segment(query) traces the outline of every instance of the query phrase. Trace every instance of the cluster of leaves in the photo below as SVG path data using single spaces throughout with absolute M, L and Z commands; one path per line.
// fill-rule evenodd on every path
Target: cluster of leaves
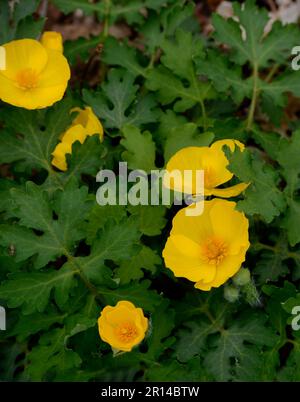
M 288 63 L 291 49 L 300 43 L 300 32 L 298 26 L 275 23 L 269 33 L 264 32 L 268 19 L 266 10 L 258 8 L 252 0 L 234 6 L 235 18 L 226 20 L 218 15 L 212 17 L 214 32 L 209 41 L 202 36 L 195 14 L 195 2 L 183 0 L 135 0 L 90 2 L 85 0 L 52 0 L 63 13 L 73 13 L 78 7 L 104 24 L 104 31 L 100 38 L 82 39 L 66 43 L 66 55 L 74 67 L 78 57 L 88 65 L 91 50 L 101 43 L 104 49 L 100 59 L 104 79 L 97 88 L 89 88 L 86 83 L 76 83 L 65 99 L 47 110 L 27 111 L 0 104 L 1 133 L 0 150 L 1 175 L 0 184 L 0 302 L 7 310 L 7 331 L 0 331 L 0 380 L 65 380 L 78 381 L 101 380 L 237 381 L 242 380 L 300 380 L 300 337 L 291 325 L 293 307 L 299 305 L 300 234 L 299 164 L 300 131 L 296 130 L 290 135 L 291 124 L 284 115 L 289 93 L 300 96 L 298 73 L 291 70 Z M 242 181 L 251 183 L 237 206 L 249 217 L 251 246 L 246 263 L 252 274 L 251 286 L 259 293 L 259 303 L 249 305 L 251 294 L 245 290 L 236 304 L 225 301 L 222 288 L 207 293 L 194 289 L 190 282 L 175 278 L 164 266 L 161 255 L 175 210 L 161 206 L 99 206 L 96 202 L 96 174 L 101 168 L 116 169 L 119 161 L 127 161 L 129 169 L 151 170 L 163 166 L 176 151 L 187 146 L 204 146 L 222 138 L 236 138 L 249 145 L 245 151 L 228 155 L 231 170 Z M 109 346 L 100 340 L 97 331 L 97 319 L 102 307 L 127 299 L 143 309 L 151 322 L 151 330 L 141 347 L 114 358 Z M 75 142 L 66 173 L 55 170 L 51 164 L 51 155 L 61 135 L 71 122 L 70 111 L 74 105 L 92 106 L 105 127 L 105 141 L 101 144 L 97 137 L 91 137 L 82 145 Z M 1 43 L 20 37 L 37 37 L 45 20 L 32 17 L 39 1 L 20 1 L 13 10 L 0 0 Z M 109 26 L 120 23 L 127 23 L 137 35 L 129 40 L 117 40 L 110 36 Z

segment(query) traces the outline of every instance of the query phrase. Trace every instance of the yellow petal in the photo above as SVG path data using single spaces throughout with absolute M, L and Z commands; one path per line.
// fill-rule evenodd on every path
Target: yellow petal
M 229 256 L 223 261 L 225 262 L 221 263 L 217 270 L 216 275 L 214 279 L 210 284 L 211 286 L 216 287 L 215 288 L 220 286 L 225 283 L 225 282 L 236 274 L 245 260 L 245 254 L 246 250 L 244 249 L 243 248 L 239 255 Z
M 248 230 L 249 224 L 248 220 L 242 212 L 235 210 L 236 204 L 235 202 L 226 201 L 221 199 L 214 199 L 210 213 L 213 227 L 213 231 L 215 235 L 226 243 L 228 247 L 228 254 L 232 255 L 238 253 L 242 247 L 249 245 L 249 237 Z
M 62 93 L 56 95 L 61 99 L 64 93 L 71 75 L 70 68 L 68 64 L 67 60 L 64 55 L 56 51 L 50 50 L 47 49 L 48 58 L 48 62 L 46 67 L 41 71 L 39 79 L 39 83 L 38 88 L 47 88 L 45 89 L 63 87 Z
M 67 169 L 67 165 L 66 161 L 58 158 L 53 158 L 51 162 L 51 164 L 57 168 L 62 171 L 66 171 Z
M 136 307 L 131 302 L 125 301 L 119 301 L 116 306 L 106 306 L 102 311 L 98 321 L 99 334 L 102 340 L 110 344 L 113 349 L 129 352 L 132 348 L 140 343 L 144 339 L 148 326 L 148 319 L 143 314 L 142 309 Z
M 77 125 L 68 129 L 64 134 L 60 143 L 56 147 L 52 153 L 54 157 L 51 163 L 59 169 L 64 171 L 67 170 L 66 154 L 72 154 L 72 145 L 78 140 L 81 144 L 85 141 L 86 135 L 84 128 L 80 125 Z
M 23 39 L 19 40 L 15 40 L 3 45 L 5 49 L 6 55 L 6 69 L 0 72 L 0 74 L 13 81 L 15 81 L 17 75 L 20 71 L 30 69 L 34 70 L 38 74 L 40 74 L 46 66 L 48 62 L 48 55 L 46 50 L 38 41 L 31 39 Z
M 84 129 L 81 125 L 77 125 L 75 126 L 71 126 L 63 135 L 61 140 L 63 144 L 68 144 L 72 145 L 74 142 L 78 141 L 82 144 L 83 144 L 86 138 L 86 133 Z
M 174 235 L 169 237 L 163 251 L 163 257 L 167 268 L 171 269 L 176 277 L 183 277 L 192 281 L 196 281 L 203 279 L 210 282 L 214 277 L 216 273 L 216 266 L 207 264 L 202 258 L 201 255 L 201 245 L 196 243 L 189 239 L 179 235 Z
M 236 146 L 238 146 L 241 151 L 242 151 L 245 149 L 245 145 L 239 141 L 237 140 L 229 139 L 225 139 L 223 140 L 219 140 L 213 143 L 211 146 L 212 149 L 222 150 L 225 145 L 229 147 L 232 153 L 233 152 L 234 152 Z
M 200 244 L 201 240 L 205 239 L 212 234 L 212 227 L 209 215 L 210 210 L 212 205 L 210 202 L 204 201 L 204 211 L 205 211 L 202 215 L 192 216 L 188 216 L 187 213 L 188 209 L 192 209 L 195 207 L 192 205 L 182 209 L 177 213 L 173 219 L 171 235 L 182 235 L 190 239 L 199 244 Z
M 58 51 L 58 52 L 63 53 L 63 41 L 61 33 L 52 31 L 47 31 L 43 33 L 40 41 L 41 43 L 46 49 Z
M 78 112 L 78 114 L 74 120 L 72 124 L 72 125 L 76 125 L 78 124 L 82 125 L 85 129 L 88 136 L 91 136 L 97 134 L 99 135 L 101 142 L 103 139 L 104 134 L 103 127 L 100 121 L 94 113 L 91 107 L 86 107 L 84 110 L 77 108 L 72 109 L 72 113 L 74 111 Z
M 119 301 L 116 306 L 115 308 L 124 307 L 132 311 L 135 311 L 136 309 L 135 305 L 132 302 L 128 301 Z M 140 309 L 139 309 L 139 310 L 143 311 Z
M 214 195 L 218 197 L 229 198 L 237 196 L 243 192 L 249 185 L 251 183 L 240 183 L 233 186 L 222 189 L 215 188 L 211 190 L 211 194 L 209 195 Z
M 197 282 L 194 286 L 196 288 L 204 291 L 208 291 L 211 290 L 212 286 L 211 282 L 209 283 L 205 283 L 201 280 Z
M 188 194 L 197 194 L 198 192 L 196 177 L 196 171 L 204 171 L 204 179 L 205 195 L 209 195 L 212 189 L 230 180 L 234 175 L 226 168 L 228 165 L 228 161 L 224 153 L 221 148 L 203 147 L 187 147 L 178 151 L 168 162 L 166 168 L 167 173 L 165 174 L 163 182 L 165 187 L 172 189 L 179 192 L 184 192 Z M 192 177 L 185 178 L 184 173 L 186 171 L 192 171 Z M 176 173 L 176 179 L 170 180 L 171 175 Z

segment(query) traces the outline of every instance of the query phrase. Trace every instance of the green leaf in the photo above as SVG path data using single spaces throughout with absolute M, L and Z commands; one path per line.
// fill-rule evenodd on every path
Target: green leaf
M 44 335 L 40 338 L 39 345 L 36 346 L 29 352 L 28 357 L 30 364 L 25 371 L 25 375 L 32 381 L 40 381 L 47 378 L 44 376 L 52 369 L 54 369 L 60 373 L 63 373 L 72 368 L 78 367 L 81 363 L 81 359 L 77 353 L 65 346 L 65 339 L 68 333 L 65 328 L 61 329 L 55 329 L 47 334 Z
M 86 276 L 95 283 L 102 283 L 111 271 L 103 265 L 106 259 L 118 263 L 131 258 L 139 252 L 139 239 L 141 235 L 138 229 L 136 219 L 130 218 L 125 219 L 117 225 L 111 220 L 105 225 L 103 229 L 96 238 L 92 245 L 90 255 L 85 257 L 77 257 L 75 261 L 79 265 Z
M 146 76 L 146 69 L 140 65 L 138 58 L 138 54 L 137 50 L 129 46 L 122 42 L 118 42 L 115 38 L 108 38 L 104 51 L 103 56 L 103 61 L 108 64 L 115 66 L 123 67 L 126 70 L 134 77 L 139 76 Z
M 144 235 L 151 236 L 155 236 L 159 235 L 164 227 L 165 227 L 166 221 L 165 217 L 166 209 L 164 206 L 138 205 L 136 206 L 129 206 L 128 208 L 131 214 L 136 217 L 138 221 L 139 229 Z
M 153 141 L 151 133 L 147 131 L 142 134 L 136 126 L 125 126 L 122 131 L 124 138 L 120 143 L 127 150 L 122 153 L 122 157 L 128 164 L 129 169 L 136 170 L 134 169 L 143 170 L 148 173 L 155 168 L 155 145 Z
M 284 193 L 288 206 L 282 225 L 287 231 L 289 242 L 293 247 L 300 242 L 299 227 L 300 222 L 299 218 L 300 206 L 300 200 L 297 192 L 300 187 L 299 175 L 300 173 L 300 165 L 298 155 L 298 151 L 300 144 L 300 130 L 294 132 L 290 140 L 288 141 L 282 141 L 278 150 L 278 161 L 283 169 L 283 175 L 287 183 Z
M 5 0 L 0 0 L 0 17 L 1 27 L 0 43 L 1 45 L 9 41 L 10 39 L 10 27 L 9 23 L 10 19 L 10 14 L 9 3 Z
M 100 40 L 98 36 L 87 39 L 82 37 L 76 40 L 68 41 L 67 40 L 64 44 L 64 54 L 67 58 L 71 64 L 75 64 L 78 60 L 79 58 L 84 61 L 87 61 L 90 55 L 90 53 L 92 49 L 96 49 L 99 44 L 100 44 Z
M 33 273 L 29 275 L 25 273 L 15 274 L 9 276 L 7 281 L 2 284 L 0 288 L 0 299 L 5 300 L 10 308 L 22 307 L 24 314 L 30 314 L 36 311 L 43 312 L 48 304 L 51 292 L 54 288 L 56 291 L 56 295 L 59 301 L 63 300 L 68 297 L 68 294 L 61 294 L 69 289 L 74 285 L 74 272 L 70 270 L 62 270 L 50 273 Z
M 92 3 L 86 0 L 53 0 L 57 7 L 61 9 L 65 13 L 70 13 L 79 8 L 86 14 L 90 15 L 96 12 L 101 18 L 106 16 L 109 17 L 111 23 L 123 18 L 130 24 L 139 23 L 137 24 L 142 24 L 144 20 L 144 15 L 142 12 L 143 9 L 149 9 L 158 10 L 163 7 L 166 7 L 171 0 L 129 0 L 131 1 L 123 0 L 110 0 L 107 4 L 106 2 Z
M 132 281 L 136 281 L 143 278 L 144 274 L 143 270 L 147 270 L 153 274 L 157 271 L 157 266 L 162 264 L 161 258 L 149 247 L 143 246 L 141 250 L 137 255 L 132 257 L 129 261 L 123 261 L 120 265 L 115 271 L 115 277 L 119 279 L 121 284 L 126 284 Z
M 251 97 L 252 90 L 251 81 L 243 79 L 240 66 L 231 65 L 227 57 L 225 57 L 212 50 L 208 50 L 206 59 L 204 61 L 203 57 L 197 57 L 195 61 L 197 68 L 197 72 L 199 75 L 203 75 L 209 78 L 213 82 L 216 89 L 217 90 L 222 93 L 230 94 L 234 101 L 238 104 L 246 97 Z
M 251 352 L 251 348 L 244 343 L 261 346 L 272 346 L 278 337 L 268 328 L 265 325 L 266 318 L 262 316 L 254 316 L 245 323 L 241 322 L 234 324 L 219 335 L 219 336 L 215 341 L 214 348 L 207 353 L 205 359 L 205 363 L 207 368 L 214 376 L 217 381 L 226 381 L 231 380 L 234 370 L 239 370 L 239 367 Z M 234 364 L 230 362 L 234 359 Z M 255 364 L 253 370 L 255 373 Z M 255 362 L 257 364 L 257 358 Z
M 191 108 L 197 104 L 202 104 L 205 100 L 214 98 L 214 93 L 209 83 L 200 81 L 196 75 L 195 68 L 193 60 L 196 56 L 201 57 L 202 53 L 202 46 L 200 41 L 193 39 L 191 34 L 182 30 L 178 30 L 176 34 L 176 42 L 164 41 L 162 47 L 164 54 L 161 58 L 163 65 L 149 72 L 146 82 L 146 86 L 153 91 L 158 91 L 159 99 L 163 105 L 167 105 L 175 101 L 174 108 L 175 112 L 183 112 Z M 187 81 L 189 86 L 185 85 L 182 80 Z M 178 59 L 178 54 L 184 55 Z
M 67 14 L 79 9 L 81 10 L 88 15 L 92 14 L 97 11 L 103 10 L 103 5 L 95 4 L 88 2 L 90 1 L 84 0 L 53 0 L 54 4 L 64 13 Z
M 66 314 L 58 313 L 54 311 L 48 311 L 45 313 L 36 313 L 29 315 L 22 315 L 19 320 L 10 333 L 11 336 L 17 336 L 21 340 L 25 340 L 31 335 L 39 333 L 37 332 L 48 330 L 52 325 L 57 323 L 61 324 L 65 318 Z
M 153 312 L 157 306 L 161 303 L 162 297 L 153 290 L 149 290 L 150 282 L 151 281 L 145 280 L 139 283 L 131 283 L 130 285 L 126 285 L 122 286 L 117 289 L 99 288 L 99 290 L 106 300 L 107 304 L 114 305 L 121 300 L 126 300 L 130 301 L 137 306 L 141 307 L 146 311 Z
M 164 300 L 157 308 L 155 312 L 151 315 L 151 331 L 149 337 L 147 341 L 149 346 L 147 353 L 147 358 L 150 358 L 154 360 L 157 360 L 161 354 L 162 354 L 174 343 L 175 339 L 174 337 L 169 337 L 175 325 L 175 310 L 169 309 L 169 305 L 168 301 Z
M 44 19 L 34 20 L 31 15 L 37 10 L 39 2 L 38 0 L 22 0 L 11 5 L 5 0 L 0 0 L 0 20 L 1 26 L 0 41 L 0 45 L 11 41 L 14 39 L 27 38 L 31 38 L 35 39 L 41 31 L 44 24 Z
M 17 166 L 24 171 L 27 168 L 41 168 L 47 170 L 48 172 L 52 170 L 51 163 L 51 154 L 59 140 L 60 135 L 65 131 L 72 121 L 72 117 L 70 113 L 72 106 L 71 99 L 67 98 L 48 111 L 29 111 L 24 109 L 16 108 L 5 109 L 1 111 L 0 119 L 5 122 L 5 128 L 1 135 L 2 138 L 0 150 L 0 159 L 1 163 L 21 162 Z
M 287 62 L 292 48 L 298 44 L 300 39 L 299 31 L 296 25 L 291 24 L 284 26 L 278 22 L 274 23 L 270 32 L 265 35 L 265 30 L 269 17 L 266 9 L 257 7 L 255 0 L 247 0 L 242 4 L 234 3 L 234 17 L 226 19 L 215 13 L 212 19 L 215 30 L 213 37 L 231 49 L 223 57 L 217 51 L 208 51 L 208 57 L 204 60 L 197 58 L 198 73 L 203 74 L 212 80 L 216 89 L 221 92 L 232 97 L 235 102 L 239 104 L 245 98 L 253 99 L 252 105 L 256 106 L 261 100 L 264 111 L 268 113 L 271 119 L 280 123 L 280 117 L 274 115 L 274 109 L 277 115 L 281 113 L 277 106 L 284 107 L 287 100 L 286 93 L 291 92 L 299 96 L 299 84 L 295 72 L 286 72 L 274 78 L 279 65 Z M 270 66 L 274 68 L 266 75 L 264 69 Z M 248 121 L 248 129 L 250 126 L 252 121 Z M 209 67 L 214 64 L 214 68 Z
M 118 224 L 127 216 L 126 211 L 124 206 L 116 205 L 111 205 L 101 206 L 96 203 L 90 211 L 87 218 L 88 223 L 86 228 L 87 236 L 87 243 L 91 245 L 96 238 L 97 234 L 100 229 L 104 229 L 105 225 L 110 221 L 115 222 L 113 223 Z
M 18 360 L 18 357 L 24 353 L 24 345 L 18 344 L 20 343 L 15 343 L 11 345 L 9 343 L 5 343 L 2 345 L 6 347 L 1 347 L 0 356 L 0 363 L 1 377 L 2 381 L 12 381 L 15 379 L 14 376 L 18 368 L 22 367 L 23 361 Z
M 216 30 L 215 37 L 220 41 L 231 47 L 233 51 L 233 60 L 242 65 L 249 61 L 254 65 L 261 67 L 266 67 L 271 59 L 274 62 L 281 62 L 290 55 L 290 49 L 297 44 L 297 38 L 299 33 L 295 26 L 291 25 L 284 27 L 279 23 L 276 24 L 268 35 L 264 36 L 264 30 L 269 18 L 266 10 L 257 8 L 254 0 L 248 0 L 242 5 L 235 3 L 234 8 L 235 15 L 239 18 L 239 22 L 235 21 L 230 17 L 227 21 L 216 13 L 213 18 L 213 23 Z M 243 27 L 244 31 L 240 28 L 240 24 Z
M 136 99 L 137 93 L 139 86 L 134 84 L 135 79 L 133 75 L 120 69 L 116 70 L 111 70 L 108 76 L 108 82 L 101 85 L 101 91 L 93 93 L 89 91 L 85 90 L 83 94 L 85 102 L 91 106 L 99 117 L 104 120 L 106 128 L 115 128 L 120 129 L 129 124 L 138 126 L 156 121 L 158 115 L 155 109 L 156 103 L 153 97 L 149 95 Z
M 3 225 L 1 233 L 2 244 L 6 246 L 13 244 L 16 250 L 16 261 L 21 261 L 37 254 L 38 256 L 34 263 L 36 268 L 40 268 L 46 265 L 50 261 L 54 261 L 57 257 L 68 254 L 77 242 L 84 238 L 84 233 L 81 226 L 85 216 L 89 208 L 89 203 L 87 200 L 87 189 L 83 187 L 80 189 L 75 189 L 70 187 L 63 192 L 58 190 L 53 206 L 50 205 L 48 195 L 37 186 L 30 182 L 28 182 L 25 189 L 11 189 L 12 200 L 15 204 L 13 215 L 21 220 L 18 221 L 21 226 L 13 226 Z M 43 233 L 38 235 L 31 230 L 25 228 L 37 230 Z M 57 213 L 58 219 L 53 220 L 53 212 Z
M 285 276 L 289 271 L 287 264 L 283 261 L 284 257 L 281 253 L 273 253 L 269 251 L 263 251 L 259 258 L 258 257 L 254 273 L 259 277 L 258 281 L 262 284 L 266 283 L 270 281 L 277 281 L 280 276 Z
M 199 360 L 195 359 L 190 361 L 189 364 L 180 364 L 177 360 L 173 359 L 165 360 L 165 364 L 163 365 L 154 364 L 147 369 L 145 373 L 145 380 L 151 382 L 155 381 L 159 382 L 163 380 L 167 382 L 180 382 L 184 381 L 189 382 L 206 381 L 211 380 L 203 371 L 203 369 L 200 364 Z M 192 387 L 191 390 L 192 393 Z
M 178 335 L 180 339 L 176 346 L 177 352 L 177 356 L 178 360 L 182 362 L 186 362 L 196 355 L 199 355 L 202 350 L 205 346 L 206 340 L 208 335 L 212 333 L 216 332 L 216 328 L 214 324 L 204 322 L 200 324 L 193 322 L 185 323 L 186 330 L 180 331 Z
M 193 123 L 188 123 L 171 128 L 169 130 L 168 136 L 165 142 L 164 151 L 164 157 L 166 164 L 172 156 L 178 151 L 183 148 L 193 146 L 209 146 L 214 138 L 214 134 L 210 132 L 203 133 L 199 133 L 197 125 Z
M 249 186 L 245 191 L 244 199 L 238 202 L 238 209 L 243 211 L 249 215 L 259 214 L 268 223 L 269 223 L 284 210 L 286 205 L 283 194 L 278 188 L 279 176 L 277 171 L 263 161 L 258 155 L 246 150 L 243 152 L 237 150 L 231 154 L 227 153 L 227 156 L 230 162 L 229 170 L 233 173 L 243 182 L 251 184 Z

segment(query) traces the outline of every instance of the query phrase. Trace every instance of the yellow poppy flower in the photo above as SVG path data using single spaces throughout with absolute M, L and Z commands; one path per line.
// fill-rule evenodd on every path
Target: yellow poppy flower
M 61 33 L 52 31 L 47 31 L 43 33 L 41 38 L 40 41 L 43 46 L 48 49 L 58 51 L 62 53 L 63 51 L 63 41 Z
M 98 321 L 99 334 L 102 340 L 111 345 L 111 347 L 117 351 L 123 351 L 127 352 L 131 351 L 133 347 L 139 344 L 143 340 L 148 329 L 148 319 L 145 317 L 141 308 L 136 308 L 130 301 L 119 301 L 116 306 L 106 306 L 102 311 Z
M 52 165 L 63 171 L 67 170 L 66 154 L 72 154 L 72 145 L 78 140 L 82 145 L 87 137 L 94 135 L 99 135 L 101 142 L 103 139 L 104 134 L 102 124 L 96 116 L 93 111 L 90 107 L 87 107 L 83 110 L 79 108 L 75 108 L 70 112 L 78 112 L 78 114 L 74 120 L 72 124 L 66 132 L 61 135 L 61 141 L 56 147 L 52 154 L 54 157 L 52 160 Z
M 187 147 L 180 150 L 168 161 L 166 168 L 166 173 L 164 176 L 164 185 L 167 187 L 179 192 L 184 192 L 188 194 L 197 195 L 196 170 L 204 170 L 204 195 L 208 196 L 212 195 L 227 198 L 236 196 L 246 189 L 249 183 L 242 183 L 226 188 L 216 188 L 229 181 L 234 175 L 227 169 L 229 162 L 222 149 L 224 145 L 228 145 L 232 153 L 237 145 L 243 151 L 244 145 L 237 140 L 218 140 L 209 147 Z M 193 171 L 191 178 L 185 178 L 184 183 L 172 178 L 173 177 L 169 175 L 173 172 L 178 172 L 179 176 L 183 177 L 183 171 Z
M 3 45 L 6 56 L 6 69 L 0 71 L 0 99 L 5 102 L 15 106 L 30 109 L 38 109 L 47 107 L 62 99 L 66 89 L 70 76 L 70 69 L 67 60 L 61 52 L 50 49 L 38 41 L 31 39 L 23 39 L 13 41 Z
M 187 278 L 191 281 L 196 282 L 195 287 L 199 289 L 208 291 L 213 287 L 218 287 L 224 283 L 235 274 L 240 268 L 245 259 L 246 252 L 249 247 L 248 230 L 248 220 L 243 213 L 235 210 L 236 203 L 216 198 L 210 201 L 204 201 L 204 211 L 202 215 L 196 216 L 186 216 L 186 209 L 194 206 L 190 206 L 179 211 L 173 220 L 173 226 L 169 237 L 163 251 L 163 256 L 166 267 L 172 270 L 175 276 Z

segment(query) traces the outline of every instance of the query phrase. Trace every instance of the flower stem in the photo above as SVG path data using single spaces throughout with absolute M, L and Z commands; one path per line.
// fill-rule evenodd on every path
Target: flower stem
M 108 37 L 109 33 L 109 21 L 111 5 L 111 0 L 105 0 L 105 4 L 106 8 L 105 9 L 105 18 L 104 23 L 103 34 L 104 38 Z
M 249 110 L 247 121 L 247 125 L 246 127 L 249 132 L 252 128 L 254 116 L 255 111 L 257 102 L 258 94 L 258 67 L 256 63 L 254 64 L 253 75 L 253 89 L 252 98 Z

